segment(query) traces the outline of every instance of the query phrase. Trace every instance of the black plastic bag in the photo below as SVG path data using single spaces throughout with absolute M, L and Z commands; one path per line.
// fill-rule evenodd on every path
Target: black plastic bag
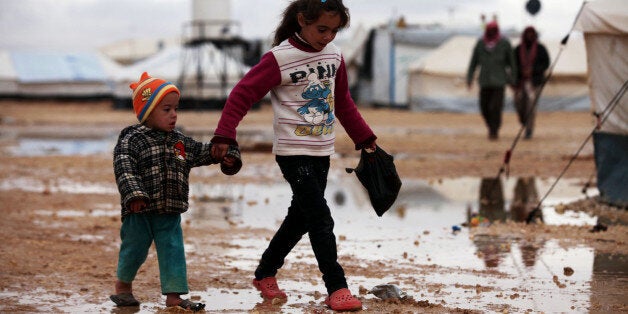
M 346 168 L 347 173 L 355 172 L 359 180 L 368 192 L 371 203 L 377 215 L 381 217 L 392 205 L 395 201 L 397 197 L 402 184 L 393 161 L 393 157 L 387 153 L 378 146 L 374 152 L 369 152 L 362 148 L 360 160 L 356 168 Z

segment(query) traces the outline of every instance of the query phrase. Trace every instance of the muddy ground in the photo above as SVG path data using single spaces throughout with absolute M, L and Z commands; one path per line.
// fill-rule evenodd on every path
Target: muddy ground
M 116 215 L 119 197 L 115 188 L 110 152 L 84 155 L 31 154 L 19 145 L 23 138 L 54 139 L 112 139 L 125 126 L 136 122 L 130 110 L 113 110 L 108 102 L 4 102 L 0 104 L 0 233 L 4 243 L 0 247 L 0 312 L 69 312 L 77 310 L 89 312 L 119 312 L 107 298 L 113 291 L 119 239 L 120 218 Z M 550 180 L 557 177 L 592 130 L 594 119 L 589 112 L 540 112 L 534 139 L 518 141 L 508 168 L 503 165 L 504 156 L 520 128 L 514 114 L 506 112 L 499 141 L 487 141 L 487 133 L 479 114 L 432 113 L 366 108 L 360 111 L 378 136 L 378 144 L 393 155 L 402 180 L 423 180 L 431 183 L 463 177 L 479 178 L 497 176 L 503 168 L 511 177 L 533 177 Z M 258 228 L 221 218 L 200 223 L 188 217 L 184 226 L 186 244 L 198 249 L 188 251 L 188 274 L 192 297 L 208 302 L 200 292 L 209 291 L 253 301 L 250 307 L 246 300 L 239 310 L 221 310 L 216 298 L 207 312 L 298 312 L 323 313 L 328 311 L 322 303 L 326 293 L 321 289 L 320 276 L 311 256 L 290 258 L 280 273 L 282 279 L 293 283 L 289 291 L 294 302 L 283 306 L 261 303 L 250 283 L 254 264 L 274 230 L 266 227 Z M 409 282 L 402 274 L 413 271 L 417 277 L 461 271 L 436 264 L 405 260 L 397 265 L 357 254 L 343 255 L 342 245 L 351 246 L 348 234 L 339 236 L 340 260 L 350 281 L 352 291 L 364 301 L 365 313 L 420 313 L 525 312 L 536 307 L 509 306 L 509 302 L 532 292 L 485 284 L 472 285 L 452 283 L 456 288 L 472 291 L 474 295 L 490 294 L 504 301 L 498 306 L 479 306 L 470 299 L 462 305 L 437 296 L 443 287 L 419 280 Z M 591 232 L 591 226 L 528 225 L 518 222 L 495 223 L 466 230 L 463 235 L 470 238 L 496 235 L 528 240 L 533 243 L 552 239 L 564 247 L 584 247 L 625 259 L 628 249 L 628 218 L 625 210 L 609 207 L 591 198 L 558 206 L 556 211 L 573 210 L 604 218 L 607 231 Z M 272 135 L 272 111 L 266 106 L 248 114 L 238 129 L 243 152 L 244 166 L 241 173 L 233 177 L 225 177 L 216 169 L 192 171 L 191 182 L 202 184 L 239 184 L 278 181 L 278 173 L 268 146 Z M 140 310 L 147 312 L 174 311 L 165 307 L 159 292 L 158 267 L 153 251 L 134 283 L 135 295 L 145 303 Z M 575 304 L 569 309 L 575 312 L 626 312 L 625 271 L 623 277 L 601 291 L 619 291 L 620 297 L 607 299 L 594 297 L 591 289 L 581 293 L 591 294 L 589 302 Z M 181 110 L 178 124 L 185 132 L 199 139 L 208 140 L 219 117 L 219 112 Z M 372 286 L 351 283 L 354 275 L 375 282 L 412 286 L 417 293 L 403 300 L 383 301 L 368 293 Z M 588 143 L 564 174 L 565 178 L 583 184 L 593 181 L 595 170 L 592 144 Z M 337 157 L 332 160 L 333 170 L 356 166 L 359 156 L 343 130 L 338 130 Z M 467 272 L 480 280 L 495 275 L 488 265 L 484 270 Z M 239 251 L 238 256 L 247 256 L 248 264 L 220 253 L 227 250 Z M 556 278 L 545 278 L 560 286 L 567 276 L 559 273 Z M 252 246 L 239 245 L 242 239 L 260 239 Z M 193 195 L 192 207 L 204 201 Z

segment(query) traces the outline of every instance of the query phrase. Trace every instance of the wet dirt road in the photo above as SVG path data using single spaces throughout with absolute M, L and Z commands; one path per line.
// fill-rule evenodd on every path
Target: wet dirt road
M 538 117 L 549 124 L 539 128 L 539 140 L 524 143 L 519 151 L 519 163 L 513 163 L 510 178 L 501 178 L 498 193 L 482 194 L 483 179 L 495 174 L 508 140 L 488 144 L 482 126 L 476 116 L 408 113 L 391 128 L 395 112 L 365 111 L 380 139 L 380 144 L 394 154 L 404 185 L 397 203 L 382 217 L 376 217 L 356 179 L 343 171 L 357 163 L 357 156 L 342 139 L 338 145 L 339 155 L 333 159 L 327 198 L 335 218 L 340 262 L 345 269 L 351 290 L 363 300 L 365 313 L 403 312 L 420 313 L 491 312 L 626 312 L 627 244 L 626 212 L 594 202 L 595 188 L 589 189 L 585 196 L 581 191 L 593 168 L 591 158 L 578 158 L 575 167 L 543 204 L 545 224 L 526 225 L 520 221 L 521 199 L 533 200 L 544 194 L 585 132 L 552 115 Z M 107 298 L 113 291 L 119 241 L 119 202 L 111 169 L 110 144 L 120 126 L 129 121 L 127 112 L 111 111 L 101 106 L 90 110 L 70 106 L 18 108 L 9 104 L 0 125 L 2 154 L 0 160 L 1 235 L 4 239 L 0 252 L 0 312 L 34 312 L 149 313 L 169 311 L 159 293 L 158 269 L 154 249 L 133 286 L 142 306 L 122 312 Z M 243 124 L 243 134 L 254 134 L 244 153 L 245 168 L 235 177 L 223 177 L 217 167 L 196 168 L 192 173 L 191 210 L 183 216 L 191 297 L 207 304 L 207 313 L 330 312 L 322 303 L 326 295 L 307 236 L 297 246 L 278 275 L 279 282 L 289 295 L 287 304 L 265 304 L 249 282 L 258 259 L 285 213 L 290 194 L 264 144 L 267 128 L 259 126 L 269 117 L 265 112 L 252 114 L 250 124 Z M 182 123 L 191 133 L 200 134 L 217 118 L 211 113 L 195 114 L 195 120 L 182 114 Z M 405 298 L 383 301 L 368 291 L 379 285 L 395 285 Z M 470 213 L 492 216 L 492 224 L 468 225 Z M 443 131 L 438 125 L 438 120 L 458 122 Z M 606 231 L 592 232 L 599 221 L 608 227 Z M 584 114 L 570 116 L 571 121 L 589 119 Z M 521 179 L 534 185 L 518 189 Z M 513 123 L 513 117 L 506 116 L 505 123 Z M 36 117 L 43 110 L 52 114 Z

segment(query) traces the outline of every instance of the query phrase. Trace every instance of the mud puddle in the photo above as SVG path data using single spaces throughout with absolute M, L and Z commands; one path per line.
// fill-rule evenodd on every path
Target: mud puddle
M 110 154 L 115 144 L 111 138 L 40 138 L 34 137 L 32 138 L 20 138 L 15 146 L 9 149 L 8 153 L 14 156 L 19 156 L 30 157 L 41 156 L 62 155 L 66 156 L 75 155 L 79 156 L 108 153 Z
M 501 180 L 497 183 L 478 178 L 463 178 L 430 182 L 418 180 L 405 182 L 396 204 L 382 217 L 377 217 L 370 205 L 367 196 L 355 178 L 344 175 L 331 175 L 326 195 L 336 222 L 339 255 L 346 269 L 351 290 L 368 300 L 377 297 L 367 292 L 375 286 L 392 283 L 415 300 L 426 300 L 431 304 L 485 311 L 533 312 L 585 312 L 610 300 L 616 305 L 626 296 L 623 291 L 613 291 L 613 287 L 622 287 L 628 279 L 626 255 L 606 254 L 584 245 L 566 247 L 556 240 L 540 240 L 534 237 L 481 234 L 473 225 L 473 218 L 485 218 L 479 224 L 505 219 L 517 220 L 525 214 L 554 181 L 531 178 Z M 211 227 L 218 222 L 228 225 L 276 230 L 285 214 L 291 195 L 289 188 L 282 182 L 264 184 L 220 185 L 191 184 L 191 210 L 184 217 L 187 223 L 199 228 Z M 256 290 L 230 288 L 193 291 L 188 295 L 206 302 L 208 312 L 239 313 L 247 311 L 301 313 L 304 309 L 326 311 L 324 304 L 325 289 L 320 277 L 306 277 L 302 280 L 280 279 L 280 284 L 290 297 L 287 303 L 282 305 L 263 303 Z M 544 203 L 543 216 L 546 224 L 565 225 L 595 225 L 597 219 L 582 213 L 559 212 L 553 205 L 583 197 L 579 181 L 563 180 Z M 226 262 L 225 267 L 239 269 L 247 281 L 269 240 L 264 237 L 248 237 L 235 234 L 227 237 L 230 246 L 219 251 Z M 106 299 L 94 309 L 94 304 L 84 305 L 70 295 L 62 310 L 72 312 L 150 313 L 164 310 L 163 301 L 142 303 L 141 308 L 122 310 L 116 308 Z M 294 271 L 302 267 L 316 267 L 316 261 L 311 250 L 308 238 L 304 237 L 290 254 L 284 268 Z M 22 295 L 19 300 L 55 311 L 58 307 L 57 301 L 42 291 L 34 291 L 29 295 Z M 190 260 L 217 253 L 216 249 L 195 245 L 194 239 L 186 239 L 186 252 L 195 252 Z M 100 216 L 117 216 L 118 209 L 104 204 L 88 214 Z M 65 192 L 87 193 L 91 190 L 70 182 L 66 186 Z M 86 213 L 69 209 L 53 213 L 64 217 L 77 217 Z M 90 241 L 90 235 L 76 235 L 77 240 Z M 53 215 L 47 211 L 37 211 L 36 215 Z M 11 292 L 3 291 L 0 296 L 8 297 Z
M 502 181 L 502 193 L 497 200 L 488 200 L 479 192 L 486 180 L 470 178 L 432 182 L 419 181 L 404 182 L 404 187 L 396 204 L 382 217 L 376 216 L 360 186 L 352 180 L 330 181 L 327 197 L 336 222 L 335 232 L 338 239 L 339 255 L 350 255 L 360 259 L 360 266 L 367 268 L 377 264 L 394 265 L 403 271 L 393 274 L 373 277 L 365 276 L 349 276 L 350 286 L 370 289 L 377 285 L 393 282 L 407 294 L 417 300 L 428 300 L 430 303 L 465 308 L 499 311 L 506 309 L 519 311 L 570 312 L 587 309 L 593 301 L 595 272 L 605 272 L 604 267 L 593 262 L 599 258 L 593 249 L 585 246 L 565 248 L 553 240 L 539 242 L 526 239 L 474 234 L 472 228 L 459 226 L 469 225 L 469 217 L 475 213 L 511 219 L 517 214 L 518 200 L 525 199 L 531 204 L 538 200 L 539 190 L 546 189 L 554 181 L 526 178 L 539 187 L 523 189 L 518 178 Z M 234 196 L 231 206 L 224 206 L 220 214 L 242 225 L 272 229 L 278 228 L 290 199 L 290 190 L 282 184 L 270 185 L 251 185 L 216 188 Z M 597 219 L 581 213 L 557 213 L 551 205 L 582 197 L 578 182 L 565 180 L 545 202 L 544 217 L 547 224 L 594 225 Z M 266 239 L 238 239 L 232 243 L 241 249 L 223 252 L 232 257 L 229 266 L 252 271 L 267 243 Z M 251 310 L 259 300 L 257 293 L 237 293 L 236 299 L 244 300 L 235 308 L 217 304 L 214 310 Z M 291 254 L 298 257 L 299 263 L 317 264 L 305 236 Z M 325 291 L 319 280 L 316 284 L 285 281 L 280 284 L 288 291 Z M 318 304 L 323 301 L 308 295 L 298 295 L 281 308 L 284 312 L 304 304 Z M 615 261 L 627 265 L 625 256 L 615 256 Z M 213 300 L 211 293 L 201 293 L 203 300 Z M 626 279 L 625 268 L 615 276 Z M 489 209 L 485 207 L 496 202 L 502 204 Z M 531 195 L 522 195 L 521 190 L 528 191 Z M 365 298 L 375 298 L 368 293 Z

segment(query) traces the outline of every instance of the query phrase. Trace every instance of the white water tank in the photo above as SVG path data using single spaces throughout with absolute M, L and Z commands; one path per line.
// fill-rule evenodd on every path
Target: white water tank
M 227 21 L 231 19 L 230 4 L 230 0 L 193 0 L 192 5 L 192 21 Z
M 230 10 L 230 0 L 193 0 L 192 5 L 192 26 L 193 24 L 191 35 L 193 39 L 213 39 L 229 37 L 234 33 Z

